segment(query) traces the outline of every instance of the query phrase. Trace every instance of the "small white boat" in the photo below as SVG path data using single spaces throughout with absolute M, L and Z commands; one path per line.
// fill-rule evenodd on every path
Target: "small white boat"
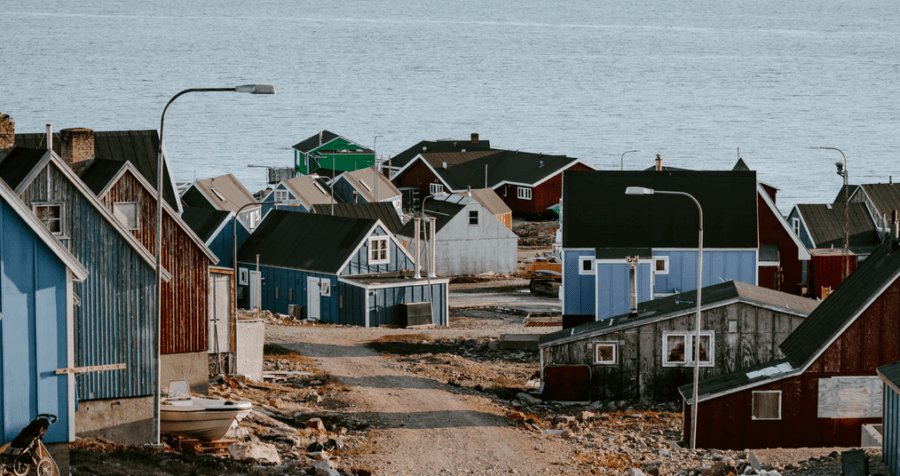
M 162 400 L 160 415 L 160 431 L 165 434 L 174 434 L 202 440 L 217 440 L 225 436 L 234 421 L 242 419 L 252 411 L 252 406 L 251 402 L 200 398 L 191 396 L 186 381 L 172 381 L 169 387 L 168 397 Z

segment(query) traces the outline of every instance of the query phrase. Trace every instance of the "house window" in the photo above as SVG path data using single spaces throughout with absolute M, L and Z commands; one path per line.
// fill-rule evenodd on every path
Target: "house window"
M 443 193 L 443 185 L 439 183 L 431 183 L 429 186 L 429 190 L 432 195 Z
M 594 271 L 594 257 L 579 257 L 579 275 L 592 275 Z
M 138 211 L 138 202 L 117 202 L 113 204 L 113 215 L 129 230 L 136 230 L 140 228 L 137 217 Z
M 792 227 L 792 229 L 795 235 L 799 236 L 800 234 L 800 219 L 795 217 L 791 219 Z
M 668 257 L 661 257 L 659 258 L 654 258 L 654 266 L 655 274 L 660 275 L 667 275 L 669 272 L 669 261 Z
M 390 260 L 388 248 L 388 237 L 373 237 L 369 239 L 369 265 L 382 264 L 388 264 Z
M 519 199 L 530 200 L 532 199 L 532 190 L 531 188 L 523 187 L 519 186 L 517 189 L 517 196 Z
M 285 202 L 289 200 L 290 196 L 288 191 L 286 190 L 276 190 L 275 193 L 275 201 L 278 202 Z
M 330 281 L 328 280 L 321 280 L 320 283 L 320 295 L 323 296 L 331 296 L 330 287 Z
M 33 203 L 33 210 L 38 219 L 50 230 L 52 234 L 63 237 L 65 229 L 64 211 L 62 203 Z
M 594 365 L 617 365 L 618 349 L 618 342 L 599 342 L 594 344 Z
M 470 210 L 469 213 L 469 225 L 478 225 L 479 217 L 478 210 Z
M 781 409 L 782 391 L 752 391 L 752 420 L 781 420 Z
M 663 366 L 672 366 L 693 365 L 693 344 L 695 337 L 695 332 L 673 332 L 665 331 L 663 334 Z M 702 331 L 700 338 L 700 366 L 709 367 L 714 366 L 714 333 L 711 331 Z
M 358 181 L 367 191 L 371 192 L 372 190 L 362 179 L 358 179 Z
M 227 201 L 225 199 L 215 188 L 211 188 L 212 193 L 221 201 L 223 202 Z

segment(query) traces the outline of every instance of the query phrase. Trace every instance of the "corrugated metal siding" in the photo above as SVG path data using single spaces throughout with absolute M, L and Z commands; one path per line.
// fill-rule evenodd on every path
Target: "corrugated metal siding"
M 389 240 L 390 260 L 389 264 L 371 265 L 368 264 L 369 256 L 369 243 L 367 237 L 363 244 L 350 260 L 341 273 L 342 276 L 379 273 L 403 270 L 409 270 L 413 269 L 413 262 L 404 254 L 393 240 Z M 378 226 L 372 235 L 383 236 L 388 234 L 381 226 Z
M 884 415 L 883 420 L 884 424 L 883 431 L 883 457 L 886 463 L 893 474 L 900 474 L 900 396 L 891 388 L 887 385 L 884 385 Z
M 67 318 L 66 267 L 16 213 L 0 199 L 0 297 L 0 312 L 5 316 L 0 322 L 0 445 L 10 442 L 38 413 L 51 413 L 58 416 L 59 421 L 49 429 L 43 441 L 51 443 L 68 441 L 69 418 L 68 411 L 67 376 L 54 374 L 55 369 L 67 367 Z
M 261 291 L 261 308 L 276 313 L 288 314 L 288 305 L 292 304 L 303 306 L 305 318 L 309 304 L 307 292 L 308 278 L 328 279 L 331 283 L 331 296 L 320 296 L 320 305 L 321 319 L 326 322 L 337 323 L 339 318 L 338 314 L 339 298 L 336 290 L 338 285 L 337 276 L 331 275 L 279 268 L 260 266 L 260 271 L 262 280 Z M 239 299 L 239 306 L 243 308 L 249 307 L 248 297 L 250 291 L 245 291 L 243 299 Z M 256 269 L 255 264 L 239 262 L 239 268 Z M 278 299 L 275 298 L 275 291 L 278 287 Z M 293 290 L 293 299 L 289 299 L 291 295 L 290 290 Z
M 757 285 L 757 279 L 756 250 L 703 250 L 703 285 L 707 286 L 731 280 Z M 693 250 L 653 250 L 653 257 L 669 256 L 669 272 L 666 276 L 657 274 L 655 278 L 654 293 L 670 293 L 690 291 L 696 289 L 697 270 L 697 252 Z
M 46 167 L 20 196 L 27 204 L 37 201 L 61 201 L 65 203 L 66 225 L 70 238 L 62 241 L 90 273 L 83 283 L 74 283 L 74 292 L 82 304 L 74 307 L 75 327 L 75 351 L 76 367 L 125 363 L 127 369 L 79 374 L 77 392 L 80 400 L 144 396 L 151 395 L 154 370 L 152 364 L 153 351 L 155 271 L 99 213 L 53 164 Z
M 565 273 L 563 277 L 564 303 L 563 315 L 594 315 L 596 310 L 596 302 L 595 291 L 596 285 L 594 275 L 580 275 L 579 257 L 593 257 L 595 252 L 587 250 L 563 250 L 565 264 L 564 267 Z
M 383 325 L 399 325 L 398 319 L 399 305 L 406 303 L 419 302 L 427 302 L 429 297 L 426 284 L 418 286 L 401 286 L 389 288 L 375 289 L 371 291 L 377 300 L 373 302 L 371 296 L 369 300 L 369 323 L 371 327 Z M 446 326 L 447 292 L 445 284 L 431 284 L 431 298 L 433 318 L 436 325 Z
M 171 281 L 163 284 L 163 302 L 161 346 L 162 354 L 170 354 L 207 351 L 209 347 L 208 336 L 208 274 L 210 262 L 204 251 L 168 213 L 163 216 L 163 266 L 174 276 Z M 115 202 L 139 202 L 140 229 L 130 231 L 151 253 L 155 254 L 155 232 L 156 202 L 150 193 L 130 172 L 126 172 L 101 200 L 111 212 Z

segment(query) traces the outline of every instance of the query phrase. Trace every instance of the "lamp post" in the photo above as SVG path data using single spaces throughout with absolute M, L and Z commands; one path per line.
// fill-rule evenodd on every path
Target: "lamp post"
M 156 189 L 157 193 L 156 230 L 156 329 L 154 340 L 154 356 L 153 361 L 155 369 L 154 388 L 153 437 L 153 444 L 160 445 L 160 402 L 161 368 L 160 364 L 161 346 L 162 296 L 162 267 L 161 263 L 162 241 L 163 175 L 164 126 L 165 116 L 169 107 L 178 97 L 191 92 L 236 92 L 256 94 L 275 94 L 275 86 L 268 84 L 250 84 L 227 88 L 194 88 L 183 90 L 170 99 L 163 110 L 160 122 Z
M 810 149 L 827 150 L 834 150 L 840 152 L 843 158 L 843 163 L 839 162 L 835 163 L 837 176 L 838 175 L 843 177 L 844 204 L 843 239 L 842 253 L 843 255 L 842 281 L 848 277 L 849 273 L 849 199 L 848 170 L 846 156 L 840 149 L 832 147 L 814 147 Z
M 373 177 L 374 185 L 374 190 L 375 202 L 377 203 L 379 199 L 378 196 L 378 185 L 379 179 L 378 174 L 380 171 L 380 167 L 378 162 L 377 149 L 377 138 L 384 136 L 382 135 L 375 135 L 373 143 L 373 155 L 374 153 L 373 162 L 373 167 L 376 172 Z
M 694 365 L 693 393 L 691 419 L 691 440 L 690 444 L 692 449 L 696 449 L 696 438 L 697 418 L 699 403 L 699 373 L 700 351 L 701 311 L 702 267 L 703 239 L 703 216 L 702 207 L 695 197 L 685 192 L 671 191 L 657 191 L 649 188 L 639 187 L 627 187 L 626 191 L 626 195 L 649 195 L 658 194 L 679 195 L 688 197 L 696 204 L 699 214 L 698 262 L 697 263 L 697 304 L 695 320 Z
M 639 152 L 638 150 L 631 150 L 623 152 L 620 158 L 620 171 L 624 170 L 624 155 L 628 153 Z

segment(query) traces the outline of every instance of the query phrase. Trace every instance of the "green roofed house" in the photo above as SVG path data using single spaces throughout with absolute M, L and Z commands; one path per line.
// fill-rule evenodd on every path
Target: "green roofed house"
M 316 173 L 322 175 L 333 176 L 342 172 L 354 171 L 374 165 L 375 154 L 373 150 L 352 141 L 327 130 L 322 130 L 317 134 L 293 146 L 295 169 L 302 174 Z

